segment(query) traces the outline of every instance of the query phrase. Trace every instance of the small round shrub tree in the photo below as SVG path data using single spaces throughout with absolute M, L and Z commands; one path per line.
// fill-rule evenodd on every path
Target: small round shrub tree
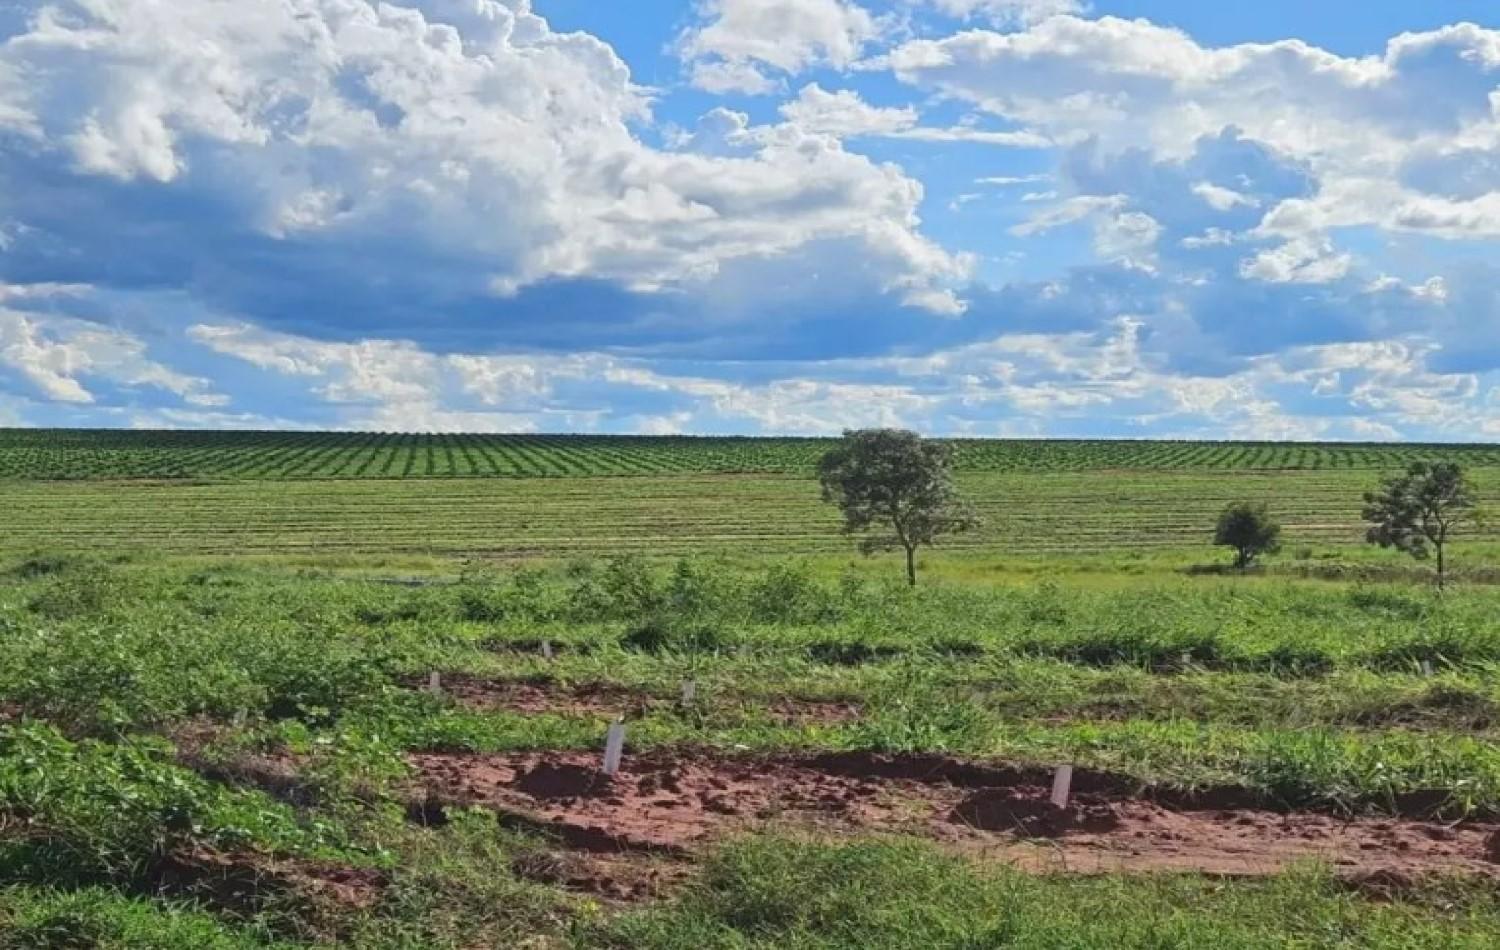
M 1230 504 L 1219 517 L 1214 541 L 1215 545 L 1233 548 L 1235 552 L 1235 567 L 1242 570 L 1250 567 L 1260 555 L 1275 553 L 1280 547 L 1281 526 L 1270 514 L 1266 505 L 1246 502 Z

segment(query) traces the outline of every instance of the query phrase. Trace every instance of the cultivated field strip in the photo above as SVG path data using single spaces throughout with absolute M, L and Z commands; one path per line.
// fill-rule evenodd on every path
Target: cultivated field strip
M 634 550 L 662 553 L 745 551 L 778 554 L 846 550 L 835 511 L 821 503 L 813 480 L 775 475 L 677 476 L 636 478 L 418 479 L 392 481 L 186 482 L 0 482 L 0 498 L 11 518 L 4 545 L 13 549 L 154 549 L 200 553 L 424 553 L 455 555 L 563 554 Z M 1287 545 L 1358 543 L 1360 495 L 1374 480 L 1372 473 L 1353 471 L 1222 472 L 1220 471 L 1055 473 L 1045 476 L 996 473 L 965 474 L 960 482 L 987 522 L 979 532 L 951 541 L 951 547 L 1019 553 L 1076 552 L 1183 547 L 1205 544 L 1217 513 L 1229 500 L 1266 500 L 1283 522 Z M 1500 470 L 1482 469 L 1475 476 L 1483 492 L 1500 490 Z M 1500 526 L 1490 526 L 1488 537 L 1500 537 Z
M 807 474 L 832 443 L 825 439 L 763 438 L 624 437 L 571 435 L 437 435 L 378 433 L 213 432 L 0 429 L 0 479 L 228 479 L 273 480 L 585 477 L 724 473 Z M 1397 468 L 1416 458 L 1454 458 L 1471 467 L 1500 467 L 1500 445 L 1453 446 L 1204 442 L 954 440 L 958 469 L 969 472 L 1056 472 L 1128 469 L 1230 471 L 1364 471 Z

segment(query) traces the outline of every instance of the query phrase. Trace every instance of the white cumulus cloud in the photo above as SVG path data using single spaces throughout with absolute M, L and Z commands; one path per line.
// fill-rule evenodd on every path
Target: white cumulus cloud
M 0 364 L 19 374 L 38 396 L 57 403 L 94 404 L 97 396 L 88 386 L 93 379 L 118 387 L 148 387 L 168 392 L 195 406 L 220 406 L 226 402 L 207 379 L 178 372 L 148 356 L 146 342 L 128 332 L 42 309 L 52 298 L 86 296 L 89 288 L 53 285 L 0 285 Z
M 1217 211 L 1230 211 L 1239 206 L 1254 207 L 1258 205 L 1258 201 L 1237 191 L 1208 182 L 1199 182 L 1192 187 L 1192 192 Z
M 1351 254 L 1336 252 L 1331 242 L 1297 238 L 1276 247 L 1264 250 L 1241 263 L 1240 272 L 1243 277 L 1273 283 L 1321 284 L 1341 279 L 1349 273 L 1352 262 Z
M 1468 23 L 1394 37 L 1379 56 L 1345 57 L 1297 40 L 1218 47 L 1205 46 L 1182 31 L 1141 20 L 1055 16 L 1016 32 L 970 30 L 939 39 L 913 39 L 883 59 L 903 81 L 962 100 L 1062 142 L 1093 142 L 1107 154 L 1142 148 L 1162 162 L 1190 157 L 1200 139 L 1231 132 L 1307 169 L 1318 184 L 1315 196 L 1293 198 L 1269 211 L 1265 224 L 1286 236 L 1314 236 L 1327 228 L 1370 225 L 1449 238 L 1500 235 L 1500 190 L 1455 194 L 1428 193 L 1405 181 L 1408 164 L 1429 155 L 1474 164 L 1473 156 L 1500 147 L 1500 32 Z M 1244 204 L 1246 197 L 1222 183 L 1210 181 L 1194 189 L 1201 199 L 1222 212 Z M 1477 170 L 1469 185 L 1484 180 Z
M 922 186 L 899 170 L 845 151 L 835 137 L 784 127 L 734 154 L 658 150 L 641 142 L 631 127 L 651 119 L 648 98 L 610 47 L 587 33 L 554 33 L 525 0 L 410 0 L 376 4 L 347 0 L 247 3 L 231 0 L 168 4 L 145 0 L 21 0 L 34 14 L 29 28 L 0 46 L 0 120 L 28 137 L 30 149 L 60 156 L 80 177 L 153 182 L 196 196 L 215 195 L 230 214 L 244 214 L 247 233 L 307 242 L 400 242 L 469 282 L 469 289 L 506 294 L 551 278 L 600 278 L 649 292 L 677 283 L 711 279 L 727 261 L 790 254 L 811 241 L 846 241 L 884 263 L 891 287 L 927 296 L 963 273 L 963 264 L 917 232 Z M 734 62 L 771 62 L 793 70 L 812 60 L 848 61 L 876 27 L 859 8 L 832 0 L 760 5 L 731 1 L 713 7 L 729 25 L 703 28 L 687 45 Z M 765 47 L 739 34 L 737 24 L 780 24 L 814 31 L 810 45 L 784 34 Z
M 797 98 L 783 104 L 779 110 L 786 121 L 802 130 L 845 138 L 878 137 L 940 142 L 968 142 L 1027 148 L 1040 148 L 1051 144 L 1046 138 L 1029 131 L 986 130 L 970 125 L 943 127 L 921 126 L 919 113 L 913 106 L 880 107 L 869 104 L 854 90 L 827 91 L 815 83 L 802 88 Z
M 867 45 L 883 33 L 883 23 L 863 7 L 848 0 L 702 0 L 697 5 L 698 24 L 686 30 L 677 40 L 678 53 L 689 66 L 693 83 L 708 92 L 764 94 L 781 88 L 781 76 L 796 75 L 816 65 L 844 69 L 855 61 Z

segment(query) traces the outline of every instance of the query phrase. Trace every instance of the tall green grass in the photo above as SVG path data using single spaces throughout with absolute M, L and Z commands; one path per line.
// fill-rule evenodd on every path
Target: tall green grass
M 1500 907 L 1485 889 L 1434 890 L 1432 906 L 1418 893 L 1392 903 L 1372 903 L 1313 871 L 1262 882 L 1229 884 L 1183 875 L 1138 878 L 1040 878 L 992 867 L 982 868 L 921 843 L 867 842 L 838 845 L 753 838 L 725 851 L 710 864 L 701 883 L 669 907 L 635 912 L 582 931 L 585 945 L 637 950 L 706 950 L 710 948 L 797 950 L 969 950 L 993 947 L 1120 950 L 1199 950 L 1203 948 L 1383 948 L 1387 950 L 1491 948 L 1500 929 Z

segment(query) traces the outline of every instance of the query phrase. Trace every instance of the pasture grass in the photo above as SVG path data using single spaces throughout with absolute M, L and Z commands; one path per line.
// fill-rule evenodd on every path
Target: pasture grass
M 191 905 L 178 905 L 132 896 L 110 888 L 90 887 L 71 890 L 12 885 L 0 888 L 0 946 L 9 950 L 147 950 L 291 950 L 296 944 L 273 939 L 250 928 L 237 927 Z
M 629 748 L 704 746 L 753 753 L 843 750 L 940 753 L 1046 767 L 1067 761 L 1176 791 L 1232 786 L 1273 805 L 1378 813 L 1500 815 L 1500 588 L 1469 583 L 1441 596 L 1421 583 L 1186 573 L 1183 554 L 1097 555 L 1053 572 L 1040 560 L 974 553 L 932 560 L 926 586 L 905 589 L 891 564 L 840 557 L 563 558 L 511 564 L 402 555 L 272 559 L 38 551 L 0 561 L 0 919 L 0 946 L 107 946 L 603 947 L 1108 946 L 1487 946 L 1498 922 L 1493 895 L 1462 885 L 1429 884 L 1378 903 L 1315 869 L 1257 883 L 1193 877 L 1029 878 L 906 841 L 817 842 L 752 838 L 720 853 L 679 898 L 625 912 L 521 878 L 515 866 L 541 843 L 479 814 L 457 813 L 445 828 L 416 828 L 405 821 L 398 790 L 408 750 L 597 749 L 609 714 L 471 709 L 413 688 L 431 671 L 554 686 L 601 684 L 669 700 L 690 677 L 700 693 L 689 709 L 661 701 L 630 720 Z M 272 898 L 245 908 L 211 893 L 162 891 L 159 869 L 182 853 L 233 854 L 370 869 L 387 881 L 377 905 L 337 910 Z M 297 795 L 230 782 L 238 758 L 261 752 L 294 752 L 305 762 Z M 790 721 L 767 708 L 785 696 L 854 703 L 862 715 L 841 721 Z
M 1040 877 L 976 866 L 920 842 L 880 841 L 838 845 L 762 838 L 728 848 L 711 863 L 700 883 L 671 906 L 627 914 L 585 930 L 585 944 L 612 948 L 834 950 L 929 948 L 953 950 L 982 947 L 1083 948 L 1234 948 L 1308 947 L 1423 948 L 1491 947 L 1500 924 L 1500 911 L 1491 892 L 1458 888 L 1438 900 L 1438 913 L 1414 899 L 1376 905 L 1313 870 L 1263 882 L 1230 884 L 1191 876 L 1164 876 L 1147 879 Z
M 504 561 L 636 553 L 644 556 L 727 555 L 749 559 L 810 555 L 850 557 L 853 545 L 839 534 L 838 513 L 820 500 L 816 484 L 808 475 L 709 475 L 614 478 L 103 482 L 0 481 L 0 502 L 10 514 L 0 548 L 8 552 L 51 551 L 353 559 L 359 557 Z M 961 555 L 972 569 L 1049 561 L 1051 571 L 1089 570 L 1096 561 L 1070 562 L 1078 555 L 1148 571 L 1162 558 L 1178 558 L 1177 567 L 1221 569 L 1228 557 L 1208 547 L 1217 514 L 1231 501 L 1265 501 L 1284 526 L 1284 554 L 1271 562 L 1277 571 L 1338 579 L 1378 578 L 1387 570 L 1411 574 L 1418 565 L 1391 552 L 1354 554 L 1364 536 L 1360 516 L 1362 493 L 1375 487 L 1381 472 L 1350 469 L 1271 472 L 1187 470 L 1022 473 L 976 472 L 960 475 L 959 484 L 985 521 L 980 530 L 951 539 L 924 559 L 937 563 Z M 1475 549 L 1454 552 L 1457 571 L 1500 580 L 1492 555 L 1500 548 L 1500 521 L 1495 520 L 1460 537 Z M 1497 497 L 1499 466 L 1472 472 L 1482 496 Z
M 598 743 L 602 717 L 461 709 L 406 686 L 433 672 L 613 685 L 670 698 L 685 677 L 700 682 L 703 698 L 695 709 L 656 708 L 631 726 L 635 744 L 947 752 L 1043 765 L 1065 760 L 1169 786 L 1239 785 L 1280 803 L 1391 810 L 1400 796 L 1443 790 L 1442 813 L 1500 812 L 1500 758 L 1495 745 L 1500 591 L 1480 586 L 1447 594 L 1394 586 L 1172 577 L 1125 589 L 1070 586 L 1065 579 L 1009 588 L 945 584 L 913 589 L 849 574 L 828 580 L 798 563 L 772 563 L 748 574 L 701 559 L 656 565 L 628 558 L 507 571 L 471 570 L 454 583 L 409 587 L 359 579 L 64 558 L 53 562 L 21 561 L 0 593 L 0 621 L 13 632 L 0 643 L 0 693 L 23 714 L 55 724 L 71 737 L 113 739 L 197 719 L 258 725 L 279 740 L 390 757 L 403 748 L 583 748 Z M 765 712 L 765 702 L 784 695 L 852 701 L 864 714 L 853 722 L 788 724 Z M 543 639 L 555 644 L 553 660 L 538 654 Z

